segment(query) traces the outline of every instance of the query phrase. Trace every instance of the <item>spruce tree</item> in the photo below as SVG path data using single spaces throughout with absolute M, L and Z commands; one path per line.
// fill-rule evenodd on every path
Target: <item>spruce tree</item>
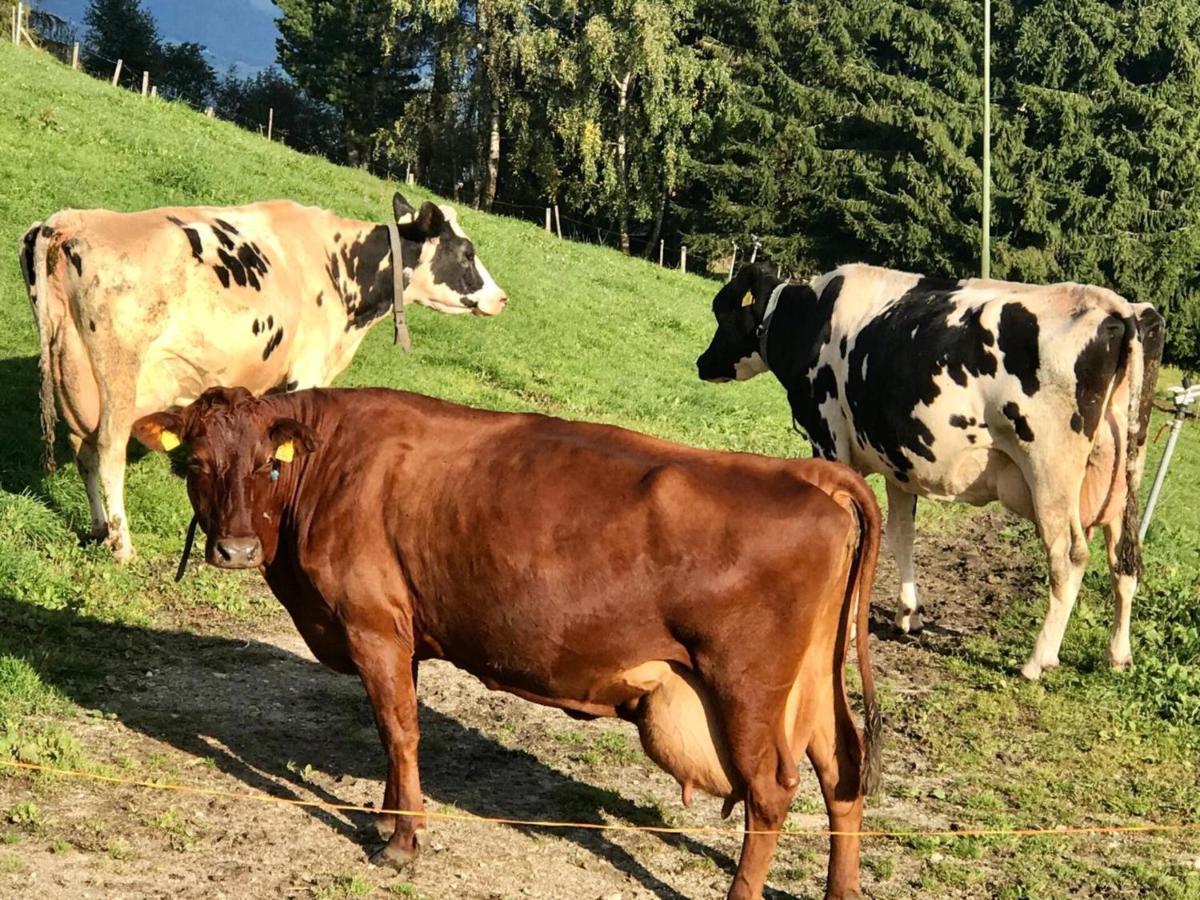
M 91 0 L 84 14 L 84 21 L 88 29 L 82 50 L 83 64 L 87 70 L 99 75 L 111 75 L 115 60 L 121 60 L 124 72 L 133 73 L 140 79 L 140 72 L 154 70 L 160 54 L 160 41 L 156 26 L 150 13 L 142 7 L 141 0 Z

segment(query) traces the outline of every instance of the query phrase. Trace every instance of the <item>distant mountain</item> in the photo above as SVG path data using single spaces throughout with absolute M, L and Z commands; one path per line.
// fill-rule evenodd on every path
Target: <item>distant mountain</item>
M 209 61 L 220 75 L 232 66 L 242 74 L 258 71 L 274 63 L 276 56 L 275 41 L 278 35 L 274 20 L 279 13 L 271 0 L 143 0 L 143 6 L 153 15 L 163 40 L 169 42 L 193 41 L 203 45 L 209 50 Z M 85 31 L 83 19 L 89 0 L 33 0 L 32 5 L 75 23 L 81 39 Z

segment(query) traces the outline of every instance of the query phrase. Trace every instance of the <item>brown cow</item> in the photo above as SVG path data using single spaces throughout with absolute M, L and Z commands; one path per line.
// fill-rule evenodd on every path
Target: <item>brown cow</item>
M 730 898 L 758 898 L 798 780 L 797 760 L 806 752 L 820 781 L 833 832 L 826 896 L 857 896 L 863 796 L 877 780 L 880 725 L 867 646 L 867 618 L 881 528 L 877 502 L 863 480 L 842 464 L 696 450 L 617 428 L 526 414 L 493 413 L 390 390 L 312 390 L 255 399 L 245 390 L 215 388 L 180 412 L 157 413 L 138 420 L 133 433 L 150 449 L 186 445 L 189 495 L 207 538 L 206 559 L 220 568 L 258 567 L 319 661 L 362 678 L 389 760 L 383 808 L 423 811 L 417 756 L 416 665 L 421 659 L 444 658 L 498 689 L 584 717 L 615 716 L 636 723 L 647 754 L 681 783 L 686 804 L 695 788 L 725 799 L 725 813 L 743 799 L 747 832 Z M 386 822 L 392 837 L 373 859 L 398 867 L 415 859 L 427 821 L 421 814 Z M 843 674 L 855 621 L 867 727 L 862 741 L 849 708 Z

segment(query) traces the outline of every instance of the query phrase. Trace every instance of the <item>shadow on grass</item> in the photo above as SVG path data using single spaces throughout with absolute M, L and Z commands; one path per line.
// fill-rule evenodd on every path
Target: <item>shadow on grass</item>
M 272 644 L 109 623 L 67 610 L 48 610 L 0 596 L 0 653 L 23 657 L 43 678 L 80 706 L 115 715 L 123 724 L 196 758 L 212 759 L 215 767 L 254 790 L 291 798 L 313 794 L 326 801 L 347 802 L 292 772 L 307 763 L 338 776 L 378 780 L 381 800 L 385 760 L 361 684 Z M 507 748 L 476 730 L 424 705 L 420 706 L 422 787 L 429 797 L 475 815 L 523 818 L 557 818 L 598 823 L 607 815 L 629 824 L 664 825 L 658 811 L 633 803 L 613 791 L 578 782 L 526 752 Z M 606 860 L 658 897 L 685 900 L 685 896 L 658 878 L 600 831 L 521 828 L 525 832 L 553 833 Z M 306 812 L 368 851 L 376 841 L 372 816 L 308 808 Z M 732 877 L 735 866 L 731 860 L 684 835 L 658 835 L 669 846 L 708 858 Z M 275 779 L 297 786 L 295 792 L 282 787 Z
M 0 357 L 0 420 L 4 423 L 0 433 L 0 488 L 16 493 L 40 487 L 44 476 L 42 461 L 39 396 L 40 378 L 37 357 Z

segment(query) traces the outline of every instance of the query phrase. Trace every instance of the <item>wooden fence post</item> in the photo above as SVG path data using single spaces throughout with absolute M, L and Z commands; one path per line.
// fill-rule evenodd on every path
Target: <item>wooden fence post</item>
M 147 97 L 149 94 L 149 88 L 150 74 L 148 71 L 144 71 L 142 81 L 141 94 L 143 98 Z
M 266 137 L 269 142 L 272 138 L 273 130 L 273 107 L 269 109 L 269 114 Z
M 561 222 L 559 215 L 559 210 L 558 205 L 556 202 L 553 207 L 556 227 L 557 236 L 560 240 L 562 239 Z
M 664 254 L 665 240 L 660 240 L 660 245 L 658 257 L 658 264 L 662 267 L 664 263 Z
M 733 251 L 731 259 L 728 280 L 732 280 L 733 279 L 738 249 L 736 241 L 733 244 Z
M 150 96 L 152 99 L 156 99 L 158 95 L 157 94 L 157 85 L 151 85 Z
M 79 53 L 80 45 L 78 41 L 73 44 L 71 66 L 73 70 L 79 70 Z
M 112 86 L 118 86 L 119 79 L 123 63 L 123 59 L 118 59 L 116 63 L 112 79 Z
M 13 13 L 13 28 L 12 33 L 14 45 L 19 46 L 20 40 L 20 34 L 22 14 L 22 3 L 18 2 L 15 7 Z
M 551 220 L 552 212 L 551 207 L 547 206 L 545 212 L 545 229 L 547 233 L 552 233 L 552 218 Z
M 682 273 L 687 273 L 687 248 L 685 244 L 681 248 L 680 269 Z
M 215 111 L 214 107 L 210 105 L 210 106 L 206 107 L 205 111 L 205 115 L 210 118 L 215 118 Z

